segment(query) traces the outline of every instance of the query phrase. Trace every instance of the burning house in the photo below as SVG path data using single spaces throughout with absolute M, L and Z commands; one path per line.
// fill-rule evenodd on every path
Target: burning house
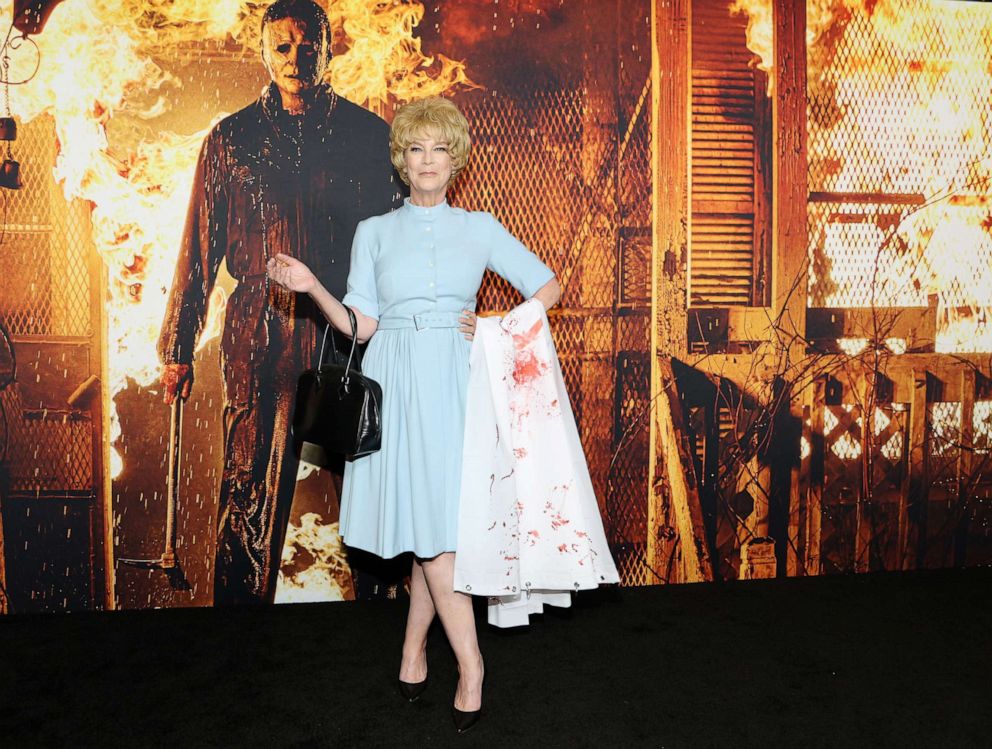
M 332 0 L 326 3 L 335 32 L 331 79 L 338 93 L 388 118 L 397 103 L 439 92 L 457 99 L 473 126 L 474 158 L 452 201 L 491 212 L 557 272 L 565 294 L 550 318 L 611 545 L 625 585 L 977 564 L 992 559 L 989 434 L 992 430 L 992 214 L 989 209 L 992 7 L 948 0 L 652 0 L 596 2 L 462 0 L 435 4 Z M 194 394 L 186 406 L 170 508 L 169 415 L 158 388 L 157 339 L 178 248 L 197 150 L 210 124 L 256 97 L 265 76 L 257 57 L 258 10 L 253 3 L 180 1 L 156 4 L 63 0 L 42 31 L 12 45 L 4 74 L 23 186 L 0 191 L 3 203 L 0 382 L 4 424 L 0 449 L 0 581 L 4 608 L 16 611 L 209 605 L 221 454 L 222 392 L 215 336 L 201 338 Z M 336 502 L 318 470 L 301 470 L 279 600 L 351 597 L 350 574 L 334 529 Z M 497 312 L 516 303 L 510 288 L 490 278 L 480 295 L 480 309 Z M 122 559 L 157 559 L 173 542 L 176 570 L 120 564 Z M 232 280 L 213 293 L 209 329 L 217 335 Z

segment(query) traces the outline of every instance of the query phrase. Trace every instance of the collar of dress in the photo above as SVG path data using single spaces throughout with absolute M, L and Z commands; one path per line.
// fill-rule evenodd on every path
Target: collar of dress
M 450 210 L 450 207 L 446 200 L 434 206 L 426 207 L 413 204 L 410 198 L 406 197 L 404 201 L 403 209 L 409 213 L 413 217 L 424 220 L 433 220 Z

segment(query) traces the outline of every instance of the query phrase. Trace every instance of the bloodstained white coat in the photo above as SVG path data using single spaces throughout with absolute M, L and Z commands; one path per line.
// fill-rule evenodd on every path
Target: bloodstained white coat
M 598 506 L 542 303 L 533 299 L 513 309 L 505 318 L 479 318 L 471 350 L 454 583 L 455 590 L 489 597 L 489 622 L 500 627 L 528 624 L 528 614 L 541 612 L 543 605 L 569 606 L 572 592 L 620 580 L 607 544 Z

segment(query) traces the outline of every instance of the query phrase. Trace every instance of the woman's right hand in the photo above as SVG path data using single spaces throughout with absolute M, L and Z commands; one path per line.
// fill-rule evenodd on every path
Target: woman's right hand
M 307 265 L 297 259 L 283 253 L 279 253 L 268 260 L 266 267 L 268 278 L 291 291 L 302 293 L 308 293 L 314 289 L 318 282 L 316 277 Z

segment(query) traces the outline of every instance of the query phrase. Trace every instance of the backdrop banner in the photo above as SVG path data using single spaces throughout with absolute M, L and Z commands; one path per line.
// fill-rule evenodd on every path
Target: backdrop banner
M 320 317 L 305 300 L 267 285 L 263 260 L 279 250 L 305 258 L 334 293 L 342 293 L 354 225 L 396 206 L 404 188 L 387 160 L 386 128 L 399 104 L 430 95 L 450 96 L 468 117 L 473 141 L 471 161 L 448 195 L 451 205 L 490 212 L 556 273 L 564 293 L 548 320 L 611 553 L 624 586 L 985 564 L 992 560 L 992 223 L 988 195 L 992 177 L 992 6 L 937 0 L 444 0 L 433 3 L 326 0 L 332 57 L 304 126 L 288 120 L 268 86 L 260 3 L 224 0 L 169 5 L 65 0 L 30 22 L 18 16 L 3 73 L 0 277 L 0 613 L 17 613 L 402 597 L 410 559 L 381 560 L 345 547 L 337 533 L 342 463 L 306 445 L 299 460 L 288 430 L 295 379 L 316 357 Z M 490 273 L 477 297 L 480 314 L 503 314 L 522 300 L 508 284 Z M 190 397 L 167 405 L 162 365 L 190 365 Z M 11 0 L 0 0 L 0 18 L 14 18 Z

